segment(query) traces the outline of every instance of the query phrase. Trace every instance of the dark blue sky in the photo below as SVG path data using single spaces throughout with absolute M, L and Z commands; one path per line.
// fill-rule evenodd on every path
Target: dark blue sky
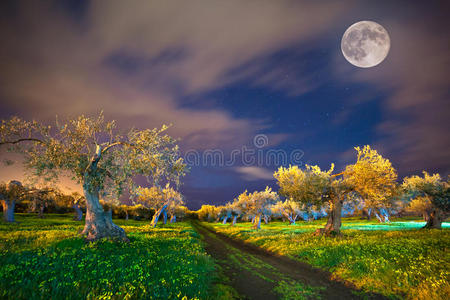
M 182 139 L 180 143 L 183 154 L 195 152 L 201 161 L 211 149 L 222 152 L 226 163 L 237 150 L 233 164 L 196 163 L 181 188 L 187 197 L 189 207 L 197 208 L 203 203 L 225 203 L 244 190 L 262 189 L 267 185 L 276 186 L 270 174 L 282 164 L 317 164 L 326 169 L 333 161 L 339 170 L 355 160 L 354 146 L 369 144 L 392 161 L 401 176 L 416 174 L 424 170 L 446 175 L 450 172 L 449 105 L 450 62 L 449 7 L 446 1 L 132 1 L 45 1 L 39 2 L 4 1 L 0 6 L 0 106 L 2 118 L 14 115 L 46 121 L 53 120 L 56 114 L 69 117 L 81 114 L 94 114 L 103 109 L 107 117 L 117 119 L 121 127 L 153 127 L 172 122 L 171 134 Z M 387 29 L 391 40 L 391 50 L 381 65 L 366 69 L 357 68 L 346 61 L 340 50 L 341 36 L 349 26 L 360 20 L 373 20 Z M 272 150 L 284 153 L 288 159 L 277 162 L 243 162 L 242 147 L 266 158 Z M 6 168 L 0 174 L 2 181 L 20 174 Z M 254 143 L 255 136 L 263 139 L 264 147 L 258 148 Z M 291 160 L 291 153 L 302 153 L 295 161 Z

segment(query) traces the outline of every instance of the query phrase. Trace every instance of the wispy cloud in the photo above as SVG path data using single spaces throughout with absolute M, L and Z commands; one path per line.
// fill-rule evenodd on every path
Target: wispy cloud
M 273 179 L 273 172 L 269 170 L 262 167 L 259 167 L 247 166 L 245 167 L 238 167 L 234 168 L 235 171 L 241 174 L 242 178 L 243 178 L 248 181 L 263 180 L 269 180 Z
M 4 100 L 1 106 L 3 111 L 16 111 L 25 116 L 41 119 L 53 119 L 56 114 L 61 115 L 92 114 L 104 109 L 106 115 L 117 118 L 120 123 L 142 127 L 157 126 L 163 123 L 174 123 L 173 134 L 185 138 L 185 143 L 192 147 L 232 146 L 244 143 L 255 132 L 271 125 L 261 120 L 248 120 L 235 118 L 222 109 L 211 107 L 203 109 L 192 109 L 181 106 L 184 96 L 219 88 L 253 74 L 264 71 L 263 76 L 256 76 L 255 84 L 287 90 L 295 88 L 297 93 L 307 89 L 308 84 L 280 82 L 277 69 L 267 70 L 261 69 L 261 58 L 287 46 L 306 40 L 324 30 L 343 9 L 331 1 L 298 3 L 290 1 L 226 2 L 207 1 L 165 2 L 135 1 L 132 6 L 122 1 L 93 1 L 88 5 L 86 13 L 81 21 L 75 22 L 62 10 L 47 2 L 37 5 L 17 4 L 15 15 L 5 19 L 0 29 L 2 44 L 0 56 L 5 58 L 0 74 L 1 96 Z M 246 69 L 255 71 L 229 72 L 250 62 Z M 315 18 L 318 13 L 322 18 Z

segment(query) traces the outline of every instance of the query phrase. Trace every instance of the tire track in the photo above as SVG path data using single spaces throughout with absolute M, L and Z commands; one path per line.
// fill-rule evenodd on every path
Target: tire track
M 296 299 L 386 299 L 385 297 L 375 294 L 364 294 L 359 291 L 347 286 L 342 283 L 330 279 L 331 273 L 313 267 L 307 264 L 286 257 L 273 254 L 258 247 L 229 237 L 223 234 L 216 232 L 211 228 L 198 222 L 193 222 L 193 226 L 202 237 L 206 250 L 216 261 L 224 275 L 229 278 L 232 286 L 246 299 L 279 299 L 281 295 L 274 293 L 274 288 L 278 286 L 281 281 L 295 283 L 295 291 Z

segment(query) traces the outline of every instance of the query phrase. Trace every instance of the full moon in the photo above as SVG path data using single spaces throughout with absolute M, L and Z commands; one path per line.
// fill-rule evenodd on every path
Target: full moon
M 386 57 L 390 48 L 390 39 L 386 30 L 378 23 L 370 21 L 360 21 L 350 26 L 345 32 L 342 38 L 341 47 L 342 52 L 347 61 L 358 67 L 367 68 L 375 66 L 382 62 Z

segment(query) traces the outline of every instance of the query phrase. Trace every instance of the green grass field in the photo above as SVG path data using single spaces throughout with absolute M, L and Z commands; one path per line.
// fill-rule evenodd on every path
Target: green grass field
M 354 218 L 343 219 L 343 236 L 334 238 L 313 236 L 312 231 L 324 225 L 325 221 L 321 220 L 310 222 L 299 222 L 295 225 L 279 222 L 272 222 L 267 225 L 262 224 L 262 229 L 257 231 L 252 229 L 250 223 L 239 223 L 233 227 L 217 223 L 208 225 L 213 226 L 215 230 L 256 245 L 276 253 L 288 256 L 332 272 L 333 277 L 344 279 L 364 291 L 380 293 L 395 298 L 422 299 L 445 299 L 450 293 L 450 224 L 445 222 L 443 230 L 419 230 L 425 224 L 412 219 L 392 220 L 391 224 L 379 224 L 375 221 L 367 221 Z
M 114 220 L 125 229 L 131 242 L 126 244 L 105 241 L 88 244 L 75 234 L 83 227 L 83 223 L 72 221 L 69 215 L 52 215 L 40 220 L 34 216 L 17 214 L 18 224 L 10 224 L 0 223 L 0 299 L 134 299 L 138 298 L 153 299 L 201 299 L 214 298 L 213 282 L 215 277 L 214 262 L 205 252 L 196 233 L 188 223 L 175 223 L 153 229 L 148 226 L 149 221 Z
M 126 230 L 131 242 L 126 244 L 107 241 L 88 243 L 76 234 L 83 226 L 83 222 L 72 221 L 70 215 L 51 215 L 39 220 L 35 215 L 17 214 L 17 224 L 0 223 L 0 298 L 5 299 L 172 299 L 228 299 L 235 295 L 234 290 L 221 280 L 213 259 L 206 254 L 199 236 L 188 221 L 151 228 L 148 221 L 114 220 Z M 334 277 L 344 279 L 363 291 L 380 293 L 393 298 L 424 299 L 444 299 L 450 292 L 450 224 L 446 223 L 443 230 L 419 230 L 423 223 L 410 219 L 393 220 L 391 224 L 381 224 L 352 218 L 343 220 L 343 236 L 334 238 L 313 236 L 312 232 L 323 225 L 324 220 L 309 222 L 299 222 L 295 225 L 273 221 L 258 231 L 251 229 L 251 223 L 238 223 L 235 227 L 216 223 L 205 223 L 218 231 L 277 253 L 310 263 L 315 266 L 331 271 Z

